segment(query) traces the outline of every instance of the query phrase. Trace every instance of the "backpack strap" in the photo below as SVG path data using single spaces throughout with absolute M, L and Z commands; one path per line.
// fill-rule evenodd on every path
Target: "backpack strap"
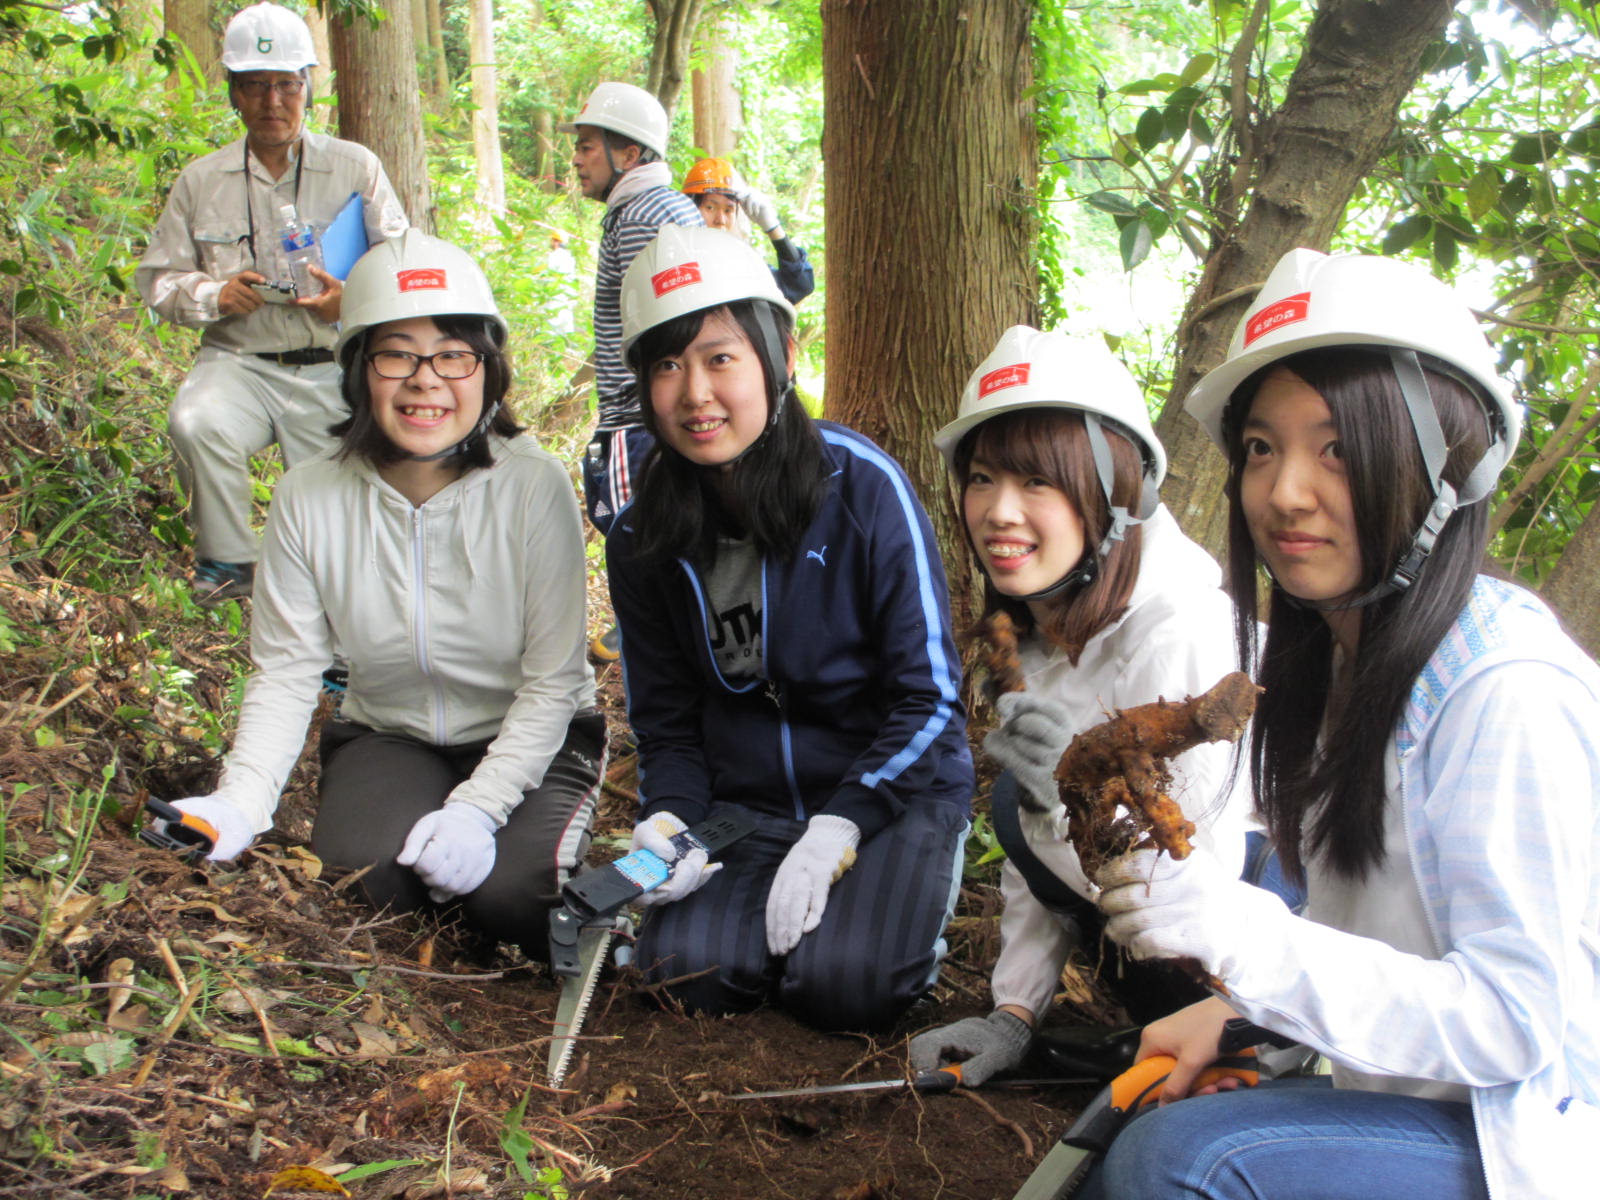
M 991 818 L 996 836 L 1009 861 L 1018 869 L 1033 896 L 1048 909 L 1060 916 L 1080 918 L 1088 911 L 1094 913 L 1093 905 L 1068 886 L 1035 855 L 1022 830 L 1019 812 L 1019 787 L 1013 775 L 1008 771 L 1001 774 L 991 790 L 990 801 Z

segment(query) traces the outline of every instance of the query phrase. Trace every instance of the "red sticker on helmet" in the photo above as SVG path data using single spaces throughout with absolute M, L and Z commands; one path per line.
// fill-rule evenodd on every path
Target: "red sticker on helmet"
M 1246 347 L 1266 334 L 1283 326 L 1307 319 L 1310 299 L 1310 292 L 1303 292 L 1285 298 L 1260 310 L 1247 323 L 1243 343 Z
M 396 278 L 399 292 L 403 293 L 421 290 L 447 290 L 448 287 L 445 270 L 441 268 L 419 268 L 396 271 Z
M 674 290 L 687 285 L 700 283 L 702 278 L 698 262 L 687 262 L 658 273 L 651 277 L 651 281 L 655 296 L 659 298 Z
M 996 369 L 982 376 L 979 381 L 978 393 L 981 398 L 1001 389 L 1028 384 L 1031 367 L 1031 363 L 1019 363 Z

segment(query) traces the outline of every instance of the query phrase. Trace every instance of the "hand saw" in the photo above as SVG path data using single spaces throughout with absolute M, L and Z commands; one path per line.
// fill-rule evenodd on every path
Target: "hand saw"
M 723 1099 L 734 1101 L 755 1100 L 826 1095 L 840 1093 L 905 1090 L 926 1093 L 949 1092 L 962 1082 L 961 1063 L 923 1071 L 909 1079 L 902 1077 L 893 1079 L 822 1085 L 726 1095 Z M 1048 1086 L 1076 1086 L 1102 1082 L 1098 1077 L 1068 1078 L 999 1079 L 988 1081 L 982 1086 L 996 1088 L 1018 1088 Z
M 563 905 L 549 913 L 551 969 L 563 982 L 550 1049 L 549 1086 L 559 1087 L 566 1073 L 579 1031 L 603 966 L 607 947 L 615 935 L 631 936 L 633 924 L 620 910 L 669 878 L 672 867 L 650 851 L 637 850 L 623 858 L 574 876 L 563 886 Z M 755 829 L 754 822 L 736 810 L 727 810 L 669 839 L 681 856 L 696 848 L 712 855 Z
M 627 938 L 632 934 L 633 923 L 626 915 L 616 915 L 599 923 L 581 926 L 573 925 L 577 974 L 564 978 L 550 1042 L 548 1081 L 551 1088 L 559 1087 L 564 1079 L 576 1046 L 578 1034 L 595 990 L 612 939 L 619 934 Z M 552 942 L 557 920 L 552 913 Z M 562 908 L 561 914 L 570 917 L 568 910 Z

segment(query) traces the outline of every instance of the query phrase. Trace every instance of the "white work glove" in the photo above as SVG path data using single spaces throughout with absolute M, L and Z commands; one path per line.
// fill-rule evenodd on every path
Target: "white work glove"
M 997 1010 L 984 1017 L 971 1017 L 918 1035 L 910 1041 L 910 1061 L 914 1070 L 922 1072 L 936 1069 L 953 1061 L 962 1063 L 961 1082 L 967 1086 L 978 1087 L 998 1072 L 1016 1067 L 1021 1063 L 1032 1040 L 1032 1031 L 1026 1022 L 1011 1013 Z
M 1137 959 L 1196 959 L 1209 974 L 1225 983 L 1236 976 L 1248 945 L 1289 913 L 1281 900 L 1271 893 L 1230 876 L 1220 862 L 1205 849 L 1196 848 L 1182 862 L 1152 848 L 1125 854 L 1105 865 L 1094 879 L 1102 891 L 1096 902 L 1108 918 L 1104 932 Z
M 206 821 L 215 829 L 217 835 L 213 850 L 206 856 L 207 861 L 231 861 L 252 843 L 256 832 L 247 816 L 234 805 L 214 794 L 173 802 L 175 808 Z
M 721 869 L 722 864 L 710 864 L 706 850 L 694 849 L 682 855 L 669 839 L 687 829 L 686 823 L 669 811 L 661 811 L 634 826 L 629 853 L 642 849 L 654 854 L 673 867 L 668 879 L 655 888 L 640 895 L 635 902 L 642 907 L 651 907 L 683 899 L 707 882 L 711 876 Z
M 1073 736 L 1066 707 L 1042 696 L 1024 691 L 1002 694 L 995 704 L 1001 724 L 986 736 L 983 745 L 988 755 L 1013 774 L 1019 785 L 1025 807 L 1037 812 L 1052 812 L 1062 804 L 1054 773 Z
M 821 921 L 831 886 L 854 863 L 861 830 L 847 818 L 824 814 L 811 818 L 804 834 L 791 848 L 774 875 L 766 907 L 767 948 L 774 955 L 784 955 L 793 949 L 803 934 L 813 931 Z
M 496 858 L 495 833 L 498 825 L 489 814 L 470 804 L 457 801 L 425 815 L 414 824 L 396 860 L 398 865 L 411 867 L 429 888 L 429 895 L 437 904 L 471 892 L 480 886 L 492 871 Z
M 749 187 L 736 188 L 735 197 L 750 220 L 765 232 L 770 232 L 781 225 L 781 220 L 773 200 L 763 192 Z

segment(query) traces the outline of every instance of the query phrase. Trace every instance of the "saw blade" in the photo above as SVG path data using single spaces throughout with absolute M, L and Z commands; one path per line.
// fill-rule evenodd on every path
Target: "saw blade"
M 631 922 L 624 916 L 605 923 L 584 927 L 579 934 L 580 973 L 564 980 L 553 1027 L 550 1045 L 548 1083 L 553 1088 L 560 1086 L 568 1070 L 578 1034 L 599 979 L 611 940 L 619 932 L 631 931 Z

